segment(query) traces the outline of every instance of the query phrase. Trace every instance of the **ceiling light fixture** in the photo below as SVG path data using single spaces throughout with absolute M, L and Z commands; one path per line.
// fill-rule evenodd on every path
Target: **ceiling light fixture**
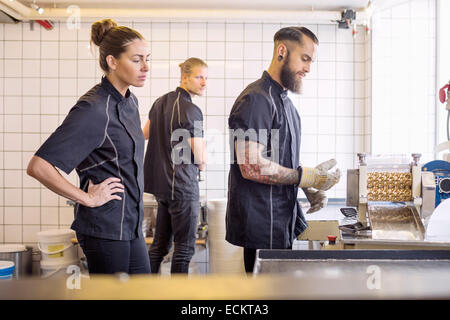
M 356 11 L 352 9 L 346 9 L 340 13 L 342 17 L 341 20 L 337 20 L 339 29 L 348 29 L 354 24 L 353 22 L 356 18 Z
M 43 8 L 39 7 L 36 3 L 32 3 L 31 5 L 31 9 L 32 8 L 38 12 L 38 14 L 43 14 L 44 10 Z

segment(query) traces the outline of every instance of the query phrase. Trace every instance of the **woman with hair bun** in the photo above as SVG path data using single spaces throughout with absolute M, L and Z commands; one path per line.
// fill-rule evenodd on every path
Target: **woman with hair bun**
M 99 63 L 105 75 L 100 82 L 80 98 L 61 124 L 44 143 L 35 154 L 28 165 L 27 173 L 38 180 L 52 191 L 75 202 L 74 214 L 75 218 L 71 227 L 76 232 L 77 238 L 87 259 L 90 274 L 124 272 L 129 274 L 150 273 L 149 256 L 142 232 L 144 180 L 143 176 L 144 138 L 141 129 L 137 98 L 129 91 L 130 86 L 140 87 L 144 85 L 149 67 L 148 63 L 149 53 L 148 45 L 142 35 L 130 28 L 118 25 L 110 18 L 93 23 L 91 29 L 91 42 L 99 47 Z M 80 188 L 76 187 L 60 174 L 56 167 L 68 174 L 75 168 L 80 180 Z

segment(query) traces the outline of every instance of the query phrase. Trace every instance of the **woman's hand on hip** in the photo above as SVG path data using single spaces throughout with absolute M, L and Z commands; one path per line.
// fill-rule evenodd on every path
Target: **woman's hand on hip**
M 120 179 L 115 177 L 111 177 L 106 179 L 102 182 L 98 184 L 94 184 L 91 180 L 89 180 L 88 193 L 88 198 L 87 207 L 99 207 L 112 200 L 119 200 L 123 199 L 118 195 L 114 193 L 124 193 L 124 186 L 120 183 Z

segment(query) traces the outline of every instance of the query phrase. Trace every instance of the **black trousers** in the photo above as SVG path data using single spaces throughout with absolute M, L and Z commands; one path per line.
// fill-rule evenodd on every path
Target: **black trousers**
M 130 274 L 146 274 L 150 273 L 150 265 L 147 247 L 144 238 L 138 238 L 129 241 L 113 240 L 103 239 L 77 233 L 77 239 L 87 259 L 89 272 L 91 274 L 111 274 L 120 272 L 124 272 Z
M 243 255 L 244 253 L 244 264 L 246 273 L 253 273 L 254 266 L 256 257 L 256 250 L 258 249 L 244 248 Z
M 151 269 L 152 273 L 159 273 L 162 260 L 168 253 L 172 245 L 172 240 L 174 243 L 174 249 L 171 266 L 171 273 L 188 273 L 189 268 L 189 264 L 195 251 L 195 243 L 200 205 L 200 201 L 174 200 L 164 200 L 158 199 L 158 210 L 157 214 L 154 239 L 149 252 Z

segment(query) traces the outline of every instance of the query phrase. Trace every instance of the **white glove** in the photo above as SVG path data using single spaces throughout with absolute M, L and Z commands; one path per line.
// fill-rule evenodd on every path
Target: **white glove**
M 334 167 L 337 163 L 335 159 L 331 159 L 320 164 L 314 168 L 302 167 L 302 174 L 300 182 L 298 187 L 304 188 L 308 188 L 312 187 L 318 190 L 327 190 L 334 186 L 340 179 L 340 171 L 337 167 L 334 172 L 327 172 Z
M 328 200 L 324 191 L 320 190 L 315 190 L 311 188 L 303 188 L 303 190 L 310 204 L 310 208 L 307 212 L 307 214 L 310 214 L 314 212 L 318 211 L 323 208 L 326 207 Z

